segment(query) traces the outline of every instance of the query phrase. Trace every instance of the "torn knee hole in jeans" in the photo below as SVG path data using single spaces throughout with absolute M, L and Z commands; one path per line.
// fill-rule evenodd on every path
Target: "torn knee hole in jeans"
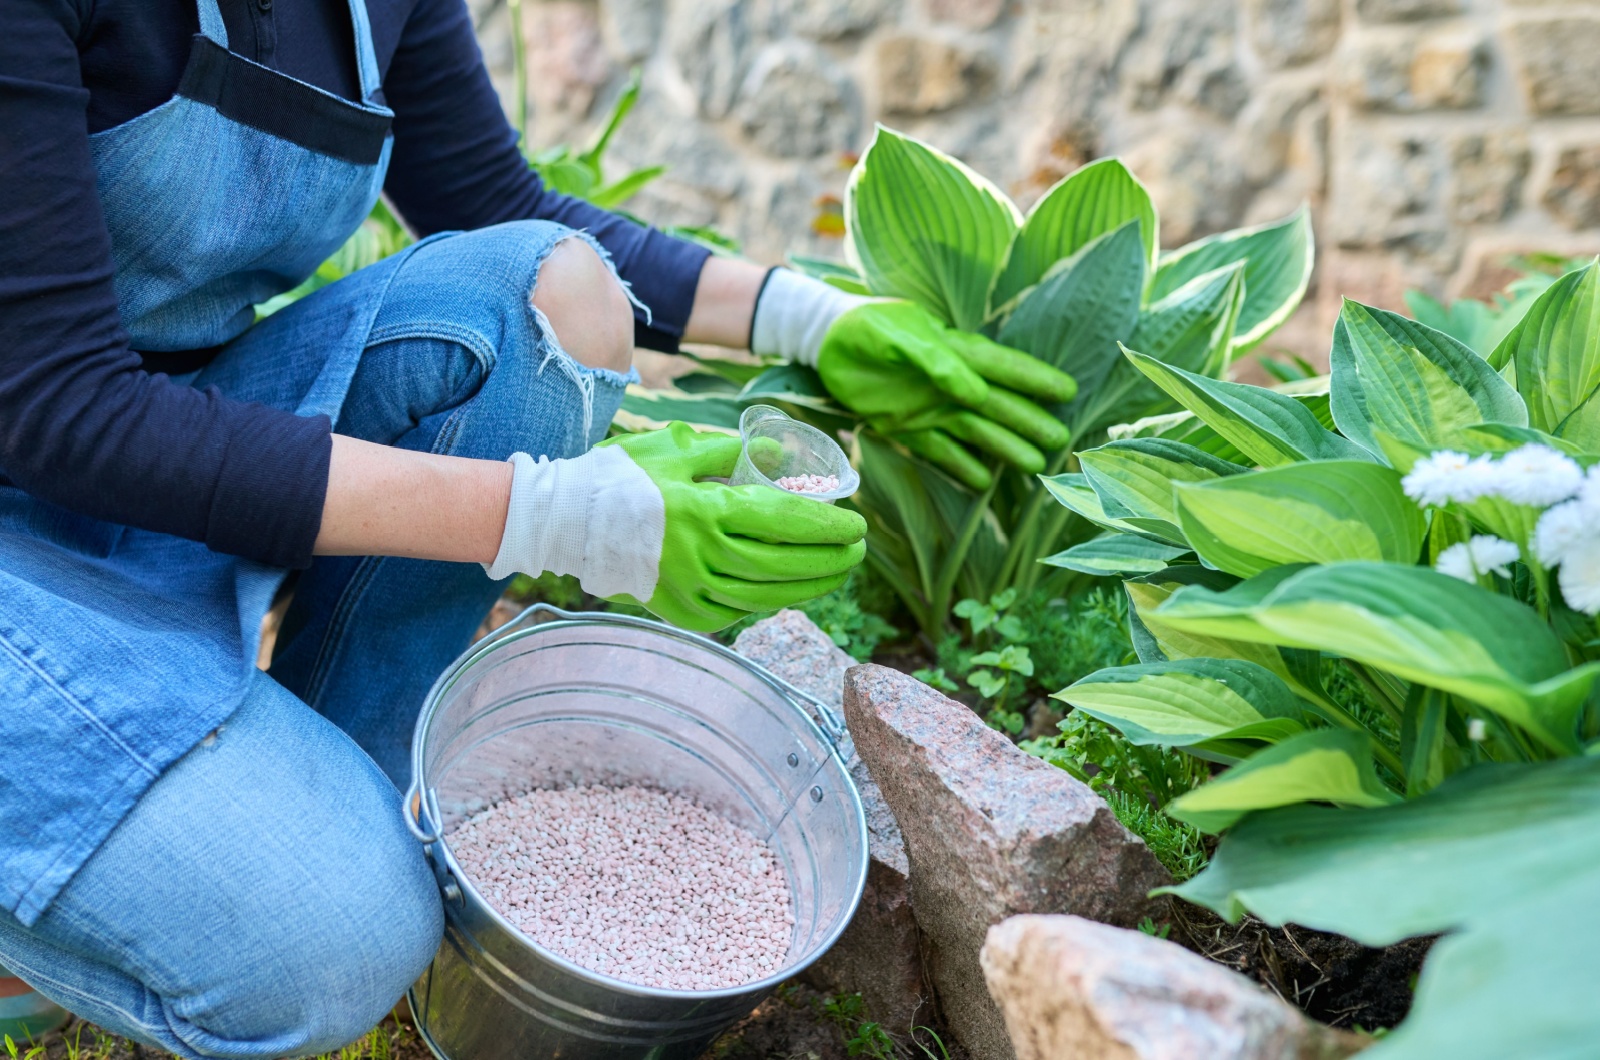
M 579 392 L 582 403 L 582 431 L 585 438 L 591 436 L 595 381 L 597 377 L 612 374 L 613 370 L 584 364 L 570 354 L 563 346 L 548 316 L 534 301 L 538 285 L 538 275 L 551 253 L 568 241 L 578 239 L 595 251 L 614 281 L 618 284 L 630 305 L 643 312 L 646 322 L 651 322 L 651 310 L 634 295 L 629 283 L 619 275 L 608 252 L 587 232 L 579 230 L 552 243 L 536 266 L 534 286 L 529 290 L 527 303 L 541 334 L 545 347 L 545 353 L 539 367 L 540 374 L 553 363 L 574 385 Z

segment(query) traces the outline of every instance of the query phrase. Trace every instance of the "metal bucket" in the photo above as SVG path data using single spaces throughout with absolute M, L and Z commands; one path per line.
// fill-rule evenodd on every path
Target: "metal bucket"
M 654 622 L 602 613 L 573 614 L 538 604 L 464 654 L 436 683 L 423 707 L 413 739 L 413 783 L 405 801 L 408 823 L 428 852 L 444 898 L 447 928 L 436 958 L 408 995 L 421 1036 L 442 1060 L 662 1060 L 695 1058 L 724 1030 L 750 1012 L 775 986 L 816 960 L 840 935 L 860 902 L 867 866 L 867 836 L 862 805 L 838 745 L 847 740 L 841 721 L 826 707 L 713 641 Z M 450 834 L 459 823 L 499 800 L 533 788 L 592 783 L 638 783 L 689 795 L 771 843 L 784 867 L 793 898 L 796 924 L 786 965 L 765 979 L 721 990 L 681 991 L 632 985 L 577 966 L 523 936 L 485 902 L 450 850 Z

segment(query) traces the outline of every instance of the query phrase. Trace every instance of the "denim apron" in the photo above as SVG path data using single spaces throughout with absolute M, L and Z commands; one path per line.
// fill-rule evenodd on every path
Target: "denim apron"
M 88 519 L 3 485 L 0 489 L 0 906 L 30 926 L 160 773 L 228 719 L 242 699 L 258 648 L 260 622 L 285 572 L 211 551 L 199 543 Z M 217 0 L 198 0 L 200 25 L 177 94 L 158 108 L 90 137 L 100 197 L 111 238 L 119 310 L 137 351 L 183 351 L 226 343 L 251 326 L 255 305 L 301 282 L 357 228 L 379 196 L 391 149 L 391 112 L 379 102 L 379 73 L 364 0 L 350 0 L 362 99 L 353 103 L 230 53 Z M 337 418 L 386 286 L 376 275 L 320 336 L 327 357 L 292 411 Z M 392 276 L 405 253 L 373 267 Z

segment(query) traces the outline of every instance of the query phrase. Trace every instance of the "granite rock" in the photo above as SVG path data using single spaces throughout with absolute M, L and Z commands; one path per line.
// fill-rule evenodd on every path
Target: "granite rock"
M 850 754 L 850 769 L 861 795 L 867 822 L 870 859 L 866 886 L 858 912 L 843 936 L 806 974 L 815 987 L 831 992 L 862 993 L 868 1017 L 898 1033 L 907 1031 L 931 994 L 923 975 L 919 934 L 910 903 L 909 866 L 902 833 L 880 790 L 857 755 Z M 837 711 L 842 708 L 845 672 L 856 663 L 801 611 L 785 610 L 744 630 L 735 641 L 733 650 Z
M 1013 917 L 991 928 L 980 957 L 989 989 L 1004 1015 L 1019 1060 L 1329 1060 L 1350 1055 L 1366 1045 L 1361 1038 L 1320 1025 L 1241 975 L 1165 940 L 1071 916 L 1024 916 Z
M 1158 910 L 1147 892 L 1170 879 L 1140 839 L 1125 830 L 1099 796 L 1065 772 L 1023 753 L 964 706 L 906 675 L 879 665 L 862 665 L 845 675 L 844 711 L 859 754 L 875 776 L 903 831 L 909 858 L 912 908 L 924 938 L 940 1011 L 958 1039 L 974 1056 L 1002 1060 L 1014 1056 L 1001 1014 L 988 994 L 978 956 L 990 925 L 1024 912 L 1070 912 L 1097 920 L 1130 925 Z

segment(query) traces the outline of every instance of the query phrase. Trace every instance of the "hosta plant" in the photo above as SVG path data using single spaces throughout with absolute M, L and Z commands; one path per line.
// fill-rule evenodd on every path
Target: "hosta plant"
M 1175 892 L 1233 918 L 1248 910 L 1267 920 L 1341 932 L 1374 946 L 1421 934 L 1444 933 L 1425 966 L 1411 1018 L 1372 1050 L 1373 1057 L 1574 1057 L 1591 1053 L 1600 1031 L 1592 990 L 1600 971 L 1600 716 L 1594 689 L 1600 653 L 1600 268 L 1592 264 L 1553 283 L 1487 357 L 1417 321 L 1348 301 L 1335 328 L 1328 380 L 1294 395 L 1207 378 L 1127 348 L 1125 361 L 1183 406 L 1184 412 L 1117 430 L 1107 443 L 1078 453 L 1082 471 L 1050 480 L 1051 494 L 1107 533 L 1050 559 L 1069 568 L 1123 573 L 1139 663 L 1097 671 L 1058 695 L 1139 745 L 1171 748 L 1214 764 L 1215 777 L 1166 806 L 1175 818 L 1225 836 L 1210 868 Z
M 1118 159 L 1104 159 L 1085 166 L 1056 184 L 1024 215 L 999 188 L 958 161 L 912 138 L 881 127 L 850 176 L 844 209 L 846 263 L 794 260 L 794 265 L 850 291 L 914 300 L 954 327 L 979 332 L 1045 360 L 1076 377 L 1079 396 L 1056 411 L 1079 445 L 1114 424 L 1177 408 L 1170 396 L 1120 356 L 1118 344 L 1125 341 L 1161 362 L 1206 378 L 1221 377 L 1235 355 L 1256 345 L 1295 310 L 1312 268 L 1312 236 L 1305 211 L 1273 224 L 1213 236 L 1169 253 L 1160 253 L 1157 212 L 1146 190 Z M 928 634 L 936 636 L 949 626 L 951 603 L 961 598 L 987 599 L 1010 588 L 1028 589 L 1049 572 L 1034 561 L 1060 545 L 1070 515 L 1050 503 L 1031 476 L 996 468 L 990 483 L 958 481 L 918 457 L 864 430 L 857 437 L 863 485 L 854 502 L 869 519 L 868 557 Z M 723 377 L 702 373 L 678 384 L 693 393 L 634 394 L 624 411 L 652 422 L 677 417 L 731 425 L 750 401 L 784 402 L 783 388 L 792 387 L 790 403 L 835 425 L 851 423 L 829 400 L 812 372 L 791 368 L 718 369 Z M 1069 450 L 1054 454 L 1052 473 L 1065 468 Z

